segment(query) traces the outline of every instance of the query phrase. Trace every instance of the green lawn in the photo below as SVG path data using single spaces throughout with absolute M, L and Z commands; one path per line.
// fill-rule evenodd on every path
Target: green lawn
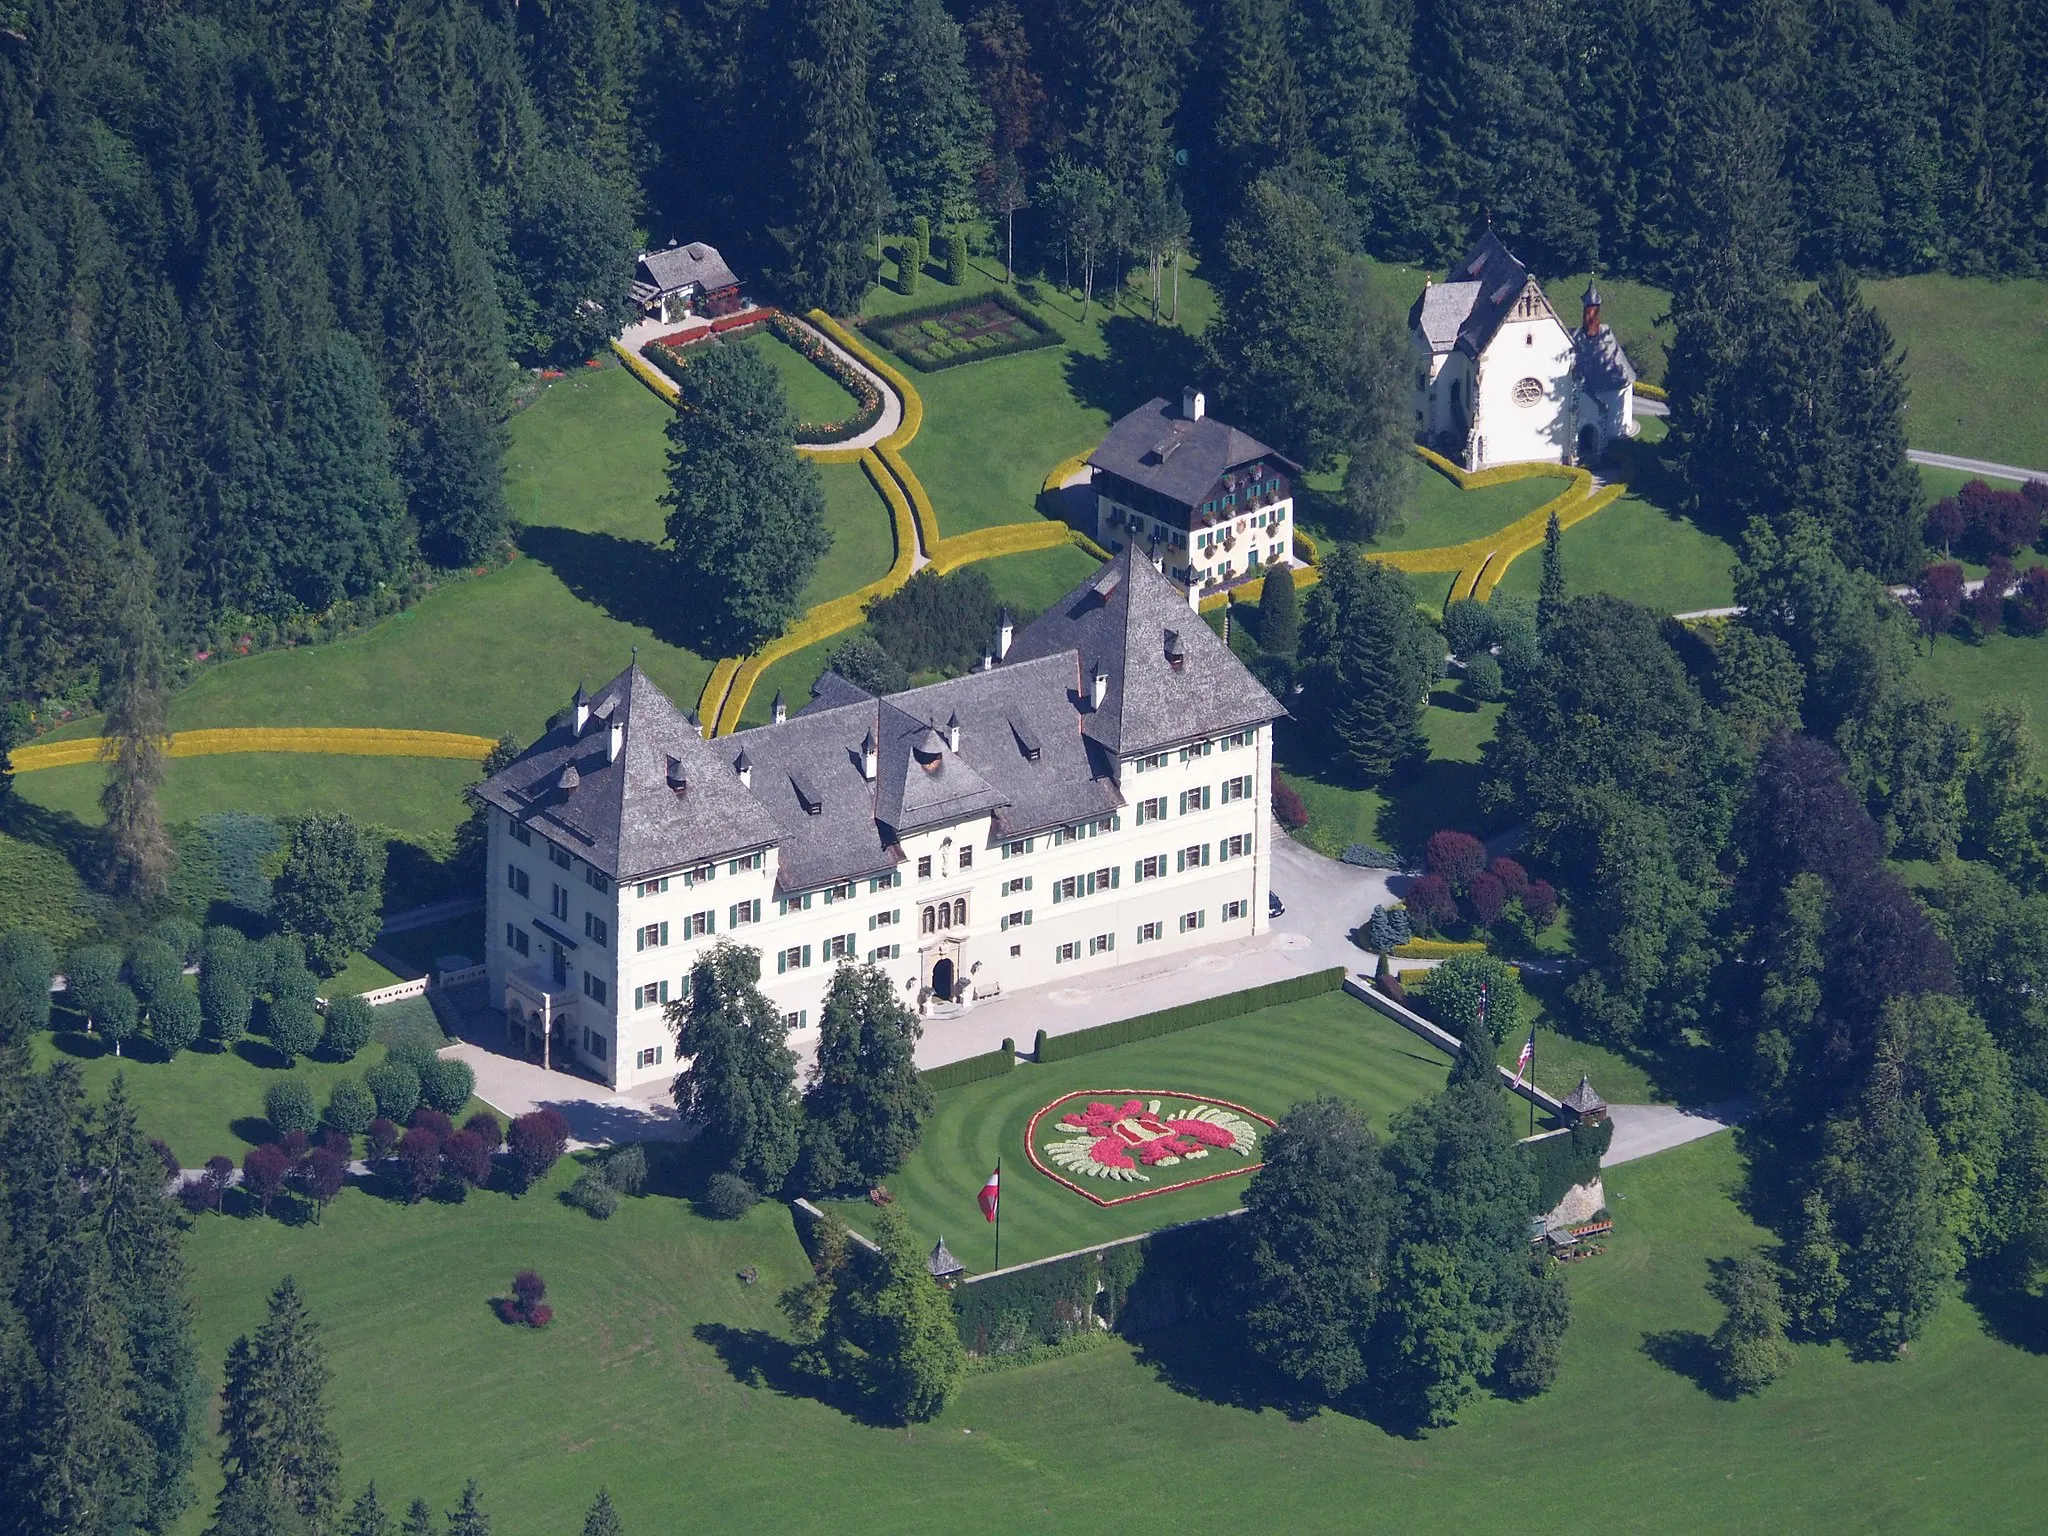
M 492 1193 L 410 1207 L 351 1190 L 315 1226 L 206 1216 L 188 1244 L 202 1363 L 214 1380 L 231 1339 L 255 1327 L 277 1278 L 293 1273 L 321 1330 L 333 1375 L 328 1397 L 350 1494 L 374 1477 L 388 1508 L 418 1495 L 451 1508 L 465 1477 L 478 1478 L 498 1536 L 555 1536 L 575 1529 L 598 1485 L 609 1486 L 628 1531 L 680 1530 L 693 1510 L 766 1510 L 789 1533 L 982 1528 L 1064 1531 L 1100 1519 L 1104 1507 L 1172 1512 L 1179 1521 L 1286 1531 L 1485 1527 L 1545 1496 L 1591 1499 L 1630 1529 L 1681 1532 L 1815 1530 L 2016 1531 L 2033 1528 L 2048 1469 L 2034 1450 L 2048 1361 L 2000 1341 L 1962 1302 L 1950 1301 L 1904 1358 L 1856 1365 L 1837 1349 L 1801 1346 L 1791 1372 L 1759 1400 L 1720 1401 L 1680 1372 L 1720 1314 L 1705 1292 L 1709 1265 L 1765 1240 L 1729 1196 L 1741 1175 L 1732 1138 L 1723 1135 L 1611 1171 L 1606 1184 L 1619 1225 L 1606 1254 L 1567 1270 L 1576 1315 L 1556 1387 L 1530 1404 L 1479 1400 L 1456 1427 L 1408 1441 L 1341 1413 L 1305 1417 L 1235 1405 L 1210 1335 L 1196 1328 L 1106 1344 L 1079 1357 L 969 1378 L 946 1414 L 913 1430 L 868 1428 L 790 1388 L 777 1367 L 777 1292 L 808 1272 L 785 1209 L 768 1202 L 737 1223 L 713 1223 L 661 1194 L 627 1202 L 598 1224 L 553 1198 L 579 1171 L 571 1159 L 523 1200 Z M 500 1325 L 488 1305 L 527 1266 L 544 1275 L 556 1321 L 540 1333 Z M 196 1480 L 203 1500 L 178 1529 L 198 1533 L 218 1484 L 209 1443 Z M 980 1221 L 963 1186 L 960 1232 Z M 688 1482 L 676 1481 L 676 1446 L 688 1446 Z M 790 1498 L 804 1486 L 830 1486 L 829 1499 Z
M 1301 731 L 1283 724 L 1276 741 L 1276 762 L 1309 808 L 1310 824 L 1294 836 L 1332 858 L 1353 842 L 1417 855 L 1430 833 L 1447 826 L 1478 830 L 1478 764 L 1482 747 L 1491 736 L 1502 705 L 1471 703 L 1454 684 L 1439 684 L 1420 724 L 1432 751 L 1427 765 L 1415 779 L 1383 790 L 1357 785 L 1343 769 L 1323 761 Z
M 1975 724 L 1988 704 L 2023 705 L 2029 713 L 2035 737 L 2044 755 L 2048 755 L 2048 637 L 2016 637 L 2000 632 L 1975 645 L 1949 636 L 1935 642 L 1931 655 L 1924 638 L 1917 647 L 1914 671 L 1926 688 L 1948 694 L 1955 701 L 1962 719 Z
M 830 549 L 818 564 L 802 599 L 806 608 L 873 583 L 887 574 L 895 557 L 894 536 L 889 510 L 858 463 L 824 463 L 817 465 L 827 495 L 826 523 L 834 538 Z
M 311 1082 L 317 1106 L 324 1108 L 333 1084 L 344 1077 L 360 1077 L 385 1058 L 387 1044 L 375 1040 L 348 1064 L 301 1056 L 289 1070 L 265 1038 L 253 1034 L 227 1053 L 203 1044 L 165 1062 L 148 1041 L 130 1041 L 122 1058 L 115 1058 L 100 1039 L 74 1030 L 75 1017 L 60 1013 L 56 1022 L 65 1027 L 33 1036 L 31 1053 L 38 1068 L 61 1058 L 78 1063 L 88 1092 L 99 1097 L 117 1072 L 123 1074 L 144 1134 L 167 1141 L 186 1168 L 199 1166 L 216 1153 L 239 1159 L 251 1146 L 271 1138 L 263 1104 L 269 1085 L 291 1074 Z M 388 1005 L 377 1010 L 380 1034 L 402 1029 L 435 1041 L 441 1037 L 430 1008 L 423 1001 Z M 332 978 L 322 983 L 322 995 L 339 995 Z
M 1567 482 L 1544 475 L 1471 490 L 1460 490 L 1448 477 L 1425 465 L 1418 468 L 1402 528 L 1374 540 L 1369 549 L 1392 551 L 1451 546 L 1498 532 L 1567 490 Z
M 578 372 L 544 386 L 532 404 L 513 418 L 505 488 L 515 522 L 527 526 L 548 526 L 656 543 L 663 537 L 665 511 L 659 500 L 667 488 L 665 429 L 671 409 L 622 366 Z
M 2048 414 L 2038 408 L 2041 381 L 2048 378 L 2048 281 L 2032 279 L 1997 281 L 1930 274 L 1863 283 L 1864 294 L 1883 314 L 1906 357 L 1910 384 L 1908 432 L 1915 447 L 2048 470 Z
M 1024 1129 L 1034 1112 L 1064 1094 L 1088 1090 L 1183 1091 L 1223 1098 L 1277 1120 L 1296 1101 L 1330 1090 L 1354 1101 L 1382 1131 L 1391 1113 L 1442 1086 L 1449 1065 L 1440 1054 L 1353 998 L 1331 994 L 1045 1066 L 1023 1065 L 1010 1075 L 942 1092 L 919 1153 L 887 1183 L 924 1246 L 944 1237 L 951 1251 L 973 1271 L 994 1268 L 994 1229 L 980 1219 L 973 1197 L 999 1157 L 1004 1165 L 1003 1261 L 1006 1265 L 1234 1208 L 1246 1182 L 1236 1177 L 1104 1208 L 1055 1183 L 1031 1165 L 1025 1154 Z M 871 1207 L 854 1201 L 840 1205 L 854 1225 L 866 1225 Z M 1244 1165 L 1229 1153 L 1212 1153 L 1203 1173 Z M 1096 1187 L 1107 1199 L 1126 1195 L 1143 1186 L 1104 1183 Z
M 822 426 L 835 424 L 852 416 L 857 408 L 854 398 L 841 384 L 772 332 L 764 329 L 741 339 L 738 345 L 751 349 L 767 359 L 781 378 L 790 404 L 801 422 Z

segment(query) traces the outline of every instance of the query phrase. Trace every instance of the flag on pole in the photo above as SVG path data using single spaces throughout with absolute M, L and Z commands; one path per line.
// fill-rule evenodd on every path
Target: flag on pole
M 1521 1086 L 1523 1073 L 1533 1060 L 1534 1048 L 1534 1026 L 1532 1025 L 1529 1035 L 1519 1053 L 1514 1081 L 1516 1086 Z
M 978 1193 L 978 1204 L 987 1222 L 994 1222 L 998 1219 L 999 1201 L 999 1177 L 1000 1169 L 998 1164 Z

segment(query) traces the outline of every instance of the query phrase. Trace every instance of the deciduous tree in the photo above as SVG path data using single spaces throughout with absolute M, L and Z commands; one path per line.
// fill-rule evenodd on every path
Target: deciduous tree
M 382 841 L 346 813 L 327 815 L 313 813 L 293 825 L 285 863 L 274 888 L 274 912 L 286 931 L 304 940 L 311 963 L 325 975 L 339 970 L 350 954 L 373 944 L 380 929 L 385 857 Z
M 779 1190 L 796 1164 L 802 1114 L 794 1086 L 795 1057 L 786 1043 L 787 1029 L 780 1011 L 758 990 L 760 952 L 724 940 L 699 957 L 689 975 L 688 996 L 669 1005 L 669 1018 L 678 1035 L 677 1057 L 691 1063 L 675 1080 L 675 1100 L 683 1116 L 703 1121 L 702 1142 L 709 1165 L 740 1175 L 764 1192 Z
M 841 965 L 834 974 L 822 1005 L 818 1051 L 802 1100 L 804 1187 L 822 1191 L 845 1186 L 872 1187 L 898 1170 L 916 1148 L 933 1105 L 932 1092 L 918 1075 L 914 1049 L 922 1031 L 916 1017 L 900 1002 L 890 977 L 874 966 Z

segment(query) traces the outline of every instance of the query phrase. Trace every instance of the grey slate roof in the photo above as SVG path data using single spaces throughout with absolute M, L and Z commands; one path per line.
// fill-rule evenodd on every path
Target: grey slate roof
M 1418 326 L 1434 352 L 1448 352 L 1456 345 L 1459 333 L 1480 293 L 1478 282 L 1445 282 L 1428 285 L 1410 313 L 1411 329 Z
M 1591 1086 L 1589 1075 L 1582 1074 L 1581 1084 L 1562 1102 L 1563 1107 L 1581 1115 L 1607 1107 L 1606 1103 Z
M 762 846 L 775 839 L 776 825 L 670 700 L 634 664 L 589 698 L 590 716 L 579 738 L 571 723 L 552 728 L 505 769 L 478 787 L 477 795 L 621 882 Z M 608 761 L 611 723 L 625 728 L 619 760 Z M 573 773 L 573 789 L 561 787 Z
M 1603 323 L 1595 335 L 1588 337 L 1581 326 L 1570 333 L 1575 355 L 1575 365 L 1581 379 L 1589 388 L 1600 391 L 1619 392 L 1632 386 L 1638 376 L 1612 328 Z
M 1226 471 L 1264 458 L 1295 472 L 1299 467 L 1255 438 L 1206 414 L 1192 421 L 1183 416 L 1178 405 L 1156 397 L 1114 423 L 1105 439 L 1089 457 L 1090 465 L 1155 491 L 1191 508 Z
M 861 744 L 875 726 L 880 704 L 865 694 L 837 708 L 812 709 L 792 717 L 781 726 L 767 725 L 717 739 L 712 745 L 737 783 L 731 764 L 743 753 L 751 763 L 751 797 L 773 824 L 779 862 L 778 889 L 791 893 L 892 870 L 901 857 L 892 835 L 875 820 L 875 790 L 863 774 Z
M 1082 733 L 1109 753 L 1129 757 L 1202 736 L 1223 734 L 1281 717 L 1285 712 L 1189 605 L 1183 592 L 1129 547 L 1019 634 L 999 675 L 1030 659 L 1079 652 L 1074 682 L 1077 704 L 1083 705 Z M 1107 691 L 1100 709 L 1086 709 L 1082 690 L 1097 667 L 1108 673 Z M 1177 668 L 1167 658 L 1167 633 L 1176 636 L 1183 659 Z
M 717 249 L 701 242 L 691 242 L 641 254 L 638 263 L 639 274 L 654 291 L 662 293 L 675 292 L 695 283 L 706 293 L 737 285 L 738 280 Z
M 1410 311 L 1410 328 L 1420 327 L 1435 351 L 1448 351 L 1454 346 L 1475 357 L 1483 351 L 1529 282 L 1529 271 L 1489 227 L 1463 261 L 1451 268 L 1444 283 L 1428 287 Z

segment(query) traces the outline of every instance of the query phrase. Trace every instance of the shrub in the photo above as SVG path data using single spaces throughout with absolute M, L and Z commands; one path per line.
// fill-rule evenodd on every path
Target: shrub
M 1491 928 L 1499 919 L 1505 907 L 1507 899 L 1503 883 L 1491 873 L 1483 872 L 1473 877 L 1468 887 L 1467 900 L 1473 920 L 1482 929 Z
M 374 1010 L 359 996 L 343 996 L 331 1000 L 326 1013 L 322 1049 L 330 1058 L 341 1061 L 350 1061 L 370 1042 L 375 1030 Z
M 1483 1045 L 1487 1057 L 1505 1040 L 1520 1033 L 1527 1015 L 1527 998 L 1514 971 L 1500 960 L 1488 954 L 1472 953 L 1451 956 L 1430 971 L 1421 988 L 1431 1018 L 1464 1041 Z M 1485 1000 L 1485 1040 L 1474 1041 L 1474 1033 L 1479 1027 L 1482 994 Z
M 254 916 L 267 916 L 271 908 L 272 883 L 268 863 L 282 841 L 278 823 L 272 817 L 239 811 L 224 811 L 200 818 L 196 828 L 210 847 L 216 880 L 229 903 Z
M 410 1127 L 427 1131 L 439 1140 L 445 1140 L 455 1133 L 451 1118 L 445 1112 L 423 1105 L 414 1111 L 409 1120 Z
M 546 1174 L 567 1149 L 569 1126 L 559 1111 L 544 1108 L 514 1118 L 508 1133 L 506 1145 L 514 1158 L 520 1189 L 529 1188 Z
M 735 1220 L 743 1216 L 758 1203 L 760 1197 L 753 1185 L 738 1175 L 727 1172 L 713 1174 L 707 1184 L 704 1202 L 706 1213 L 723 1220 Z
M 376 1101 L 368 1088 L 359 1080 L 351 1077 L 338 1080 L 333 1086 L 322 1120 L 324 1124 L 344 1133 L 359 1134 L 367 1131 L 377 1113 Z
M 1356 867 L 1387 870 L 1401 869 L 1401 861 L 1391 853 L 1362 843 L 1352 843 L 1346 845 L 1339 857 L 1341 862 Z
M 1398 905 L 1394 906 L 1379 905 L 1374 908 L 1365 928 L 1366 947 L 1384 956 L 1413 937 L 1413 930 L 1406 909 Z
M 533 1270 L 522 1270 L 513 1277 L 512 1296 L 501 1303 L 501 1312 L 507 1320 L 535 1327 L 545 1326 L 551 1319 L 551 1310 L 545 1303 L 546 1288 L 542 1277 Z
M 405 1192 L 409 1203 L 418 1203 L 433 1191 L 439 1182 L 442 1174 L 440 1141 L 429 1131 L 415 1128 L 406 1132 L 398 1143 L 396 1154 L 403 1172 Z
M 365 1152 L 367 1159 L 372 1162 L 382 1161 L 393 1155 L 401 1136 L 399 1126 L 392 1120 L 381 1115 L 371 1121 L 367 1129 Z
M 428 1065 L 439 1059 L 437 1049 L 431 1044 L 416 1037 L 408 1037 L 391 1046 L 387 1054 L 387 1060 L 402 1062 L 408 1066 L 418 1075 L 423 1077 Z
M 1065 1059 L 1142 1039 L 1147 1039 L 1341 989 L 1345 971 L 1336 967 L 1043 1040 L 1036 1055 L 1041 1062 Z
M 863 689 L 878 696 L 903 691 L 909 687 L 909 672 L 889 656 L 872 636 L 862 632 L 854 635 L 834 650 L 828 661 L 828 669 Z
M 924 1085 L 936 1091 L 1005 1074 L 1015 1069 L 1014 1042 L 1006 1040 L 999 1049 L 919 1072 Z
M 475 1073 L 468 1064 L 457 1059 L 436 1057 L 420 1071 L 421 1097 L 428 1106 L 450 1115 L 459 1112 L 472 1095 L 475 1083 Z
M 1505 685 L 1501 665 L 1492 654 L 1481 652 L 1466 662 L 1464 690 L 1474 700 L 1480 702 L 1494 702 L 1504 697 Z
M 571 1188 L 562 1197 L 565 1201 L 597 1219 L 607 1219 L 616 1211 L 621 1197 L 606 1181 L 601 1171 L 594 1168 L 582 1173 Z
M 420 1101 L 420 1081 L 417 1072 L 402 1060 L 389 1059 L 365 1073 L 365 1083 L 374 1097 L 379 1115 L 394 1122 L 402 1123 L 412 1116 Z
M 1404 902 L 1416 932 L 1425 936 L 1438 933 L 1450 927 L 1456 921 L 1457 909 L 1449 884 L 1441 875 L 1430 873 L 1415 879 L 1405 896 Z
M 206 1034 L 224 1049 L 230 1048 L 246 1034 L 250 1019 L 259 955 L 238 930 L 223 926 L 210 927 L 203 937 L 200 964 L 199 997 Z
M 1272 770 L 1271 794 L 1273 814 L 1284 829 L 1291 831 L 1308 826 L 1310 819 L 1309 810 L 1297 791 L 1285 781 L 1277 767 Z
M 1452 654 L 1468 661 L 1485 651 L 1492 642 L 1492 613 L 1487 604 L 1471 597 L 1450 603 L 1444 611 L 1443 627 L 1446 644 Z
M 153 937 L 172 951 L 178 958 L 181 965 L 198 960 L 202 934 L 200 926 L 186 918 L 173 916 L 162 919 L 151 930 Z
M 1478 838 L 1460 831 L 1444 829 L 1431 835 L 1426 846 L 1426 867 L 1429 873 L 1443 879 L 1452 894 L 1462 894 L 1471 879 L 1485 869 L 1487 858 L 1484 847 Z
M 310 1132 L 318 1122 L 313 1092 L 307 1080 L 296 1076 L 288 1076 L 271 1084 L 266 1091 L 264 1100 L 266 1117 L 277 1135 L 282 1136 L 293 1131 Z
M 173 1057 L 196 1042 L 202 1031 L 202 1009 L 197 993 L 181 981 L 149 1005 L 150 1035 L 167 1057 Z
M 946 280 L 950 285 L 958 286 L 964 282 L 967 274 L 968 258 L 967 241 L 963 235 L 957 232 L 944 237 L 943 243 Z
M 261 1211 L 267 1214 L 277 1195 L 282 1192 L 291 1169 L 291 1159 L 282 1147 L 274 1143 L 267 1143 L 251 1149 L 245 1156 L 242 1164 L 243 1186 L 257 1201 Z
M 1000 603 L 988 576 L 977 566 L 969 565 L 942 577 L 931 566 L 918 571 L 898 590 L 872 601 L 866 611 L 875 637 L 885 653 L 911 672 L 936 671 L 957 674 L 966 672 L 983 655 L 993 640 Z
M 464 1122 L 463 1129 L 479 1136 L 489 1151 L 494 1152 L 502 1145 L 504 1137 L 503 1127 L 495 1115 L 487 1110 L 478 1110 Z
M 464 1130 L 456 1132 L 441 1142 L 441 1152 L 447 1172 L 465 1188 L 482 1188 L 488 1184 L 492 1173 L 491 1150 L 477 1133 Z
M 645 1150 L 635 1143 L 613 1149 L 598 1165 L 606 1184 L 623 1195 L 638 1196 L 645 1190 L 648 1172 Z

